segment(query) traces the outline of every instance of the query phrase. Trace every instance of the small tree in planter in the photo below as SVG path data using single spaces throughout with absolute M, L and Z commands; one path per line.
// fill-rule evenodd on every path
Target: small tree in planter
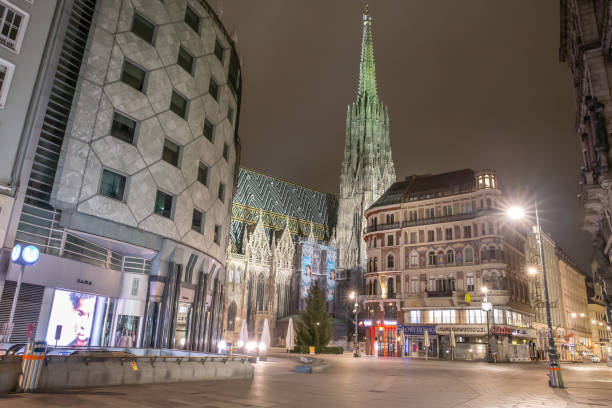
M 308 352 L 308 346 L 314 346 L 316 351 L 319 352 L 328 345 L 332 337 L 333 329 L 331 322 L 331 316 L 326 310 L 326 303 L 325 292 L 321 290 L 317 281 L 309 290 L 305 303 L 305 309 L 300 316 L 300 321 L 297 326 L 297 345 L 302 352 Z

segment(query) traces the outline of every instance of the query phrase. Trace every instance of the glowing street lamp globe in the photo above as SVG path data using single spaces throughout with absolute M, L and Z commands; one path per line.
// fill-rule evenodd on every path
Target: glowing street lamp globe
M 517 220 L 523 218 L 525 214 L 525 212 L 523 208 L 516 206 L 514 206 L 507 209 L 507 215 L 512 219 Z
M 538 273 L 537 268 L 533 267 L 529 267 L 528 270 L 528 274 L 530 275 L 534 275 Z

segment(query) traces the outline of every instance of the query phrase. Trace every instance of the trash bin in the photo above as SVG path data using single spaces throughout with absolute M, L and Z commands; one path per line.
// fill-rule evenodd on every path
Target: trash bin
M 30 342 L 26 345 L 26 349 L 22 358 L 22 371 L 19 378 L 18 389 L 23 392 L 31 392 L 37 389 L 40 376 L 47 347 L 47 343 L 44 341 L 33 341 L 35 342 Z

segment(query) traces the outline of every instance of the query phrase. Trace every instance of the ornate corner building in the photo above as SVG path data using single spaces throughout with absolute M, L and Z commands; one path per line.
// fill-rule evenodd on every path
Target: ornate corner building
M 567 63 L 572 75 L 576 108 L 575 126 L 581 143 L 583 162 L 581 169 L 582 200 L 585 209 L 583 228 L 591 234 L 595 251 L 593 267 L 593 278 L 602 284 L 607 303 L 612 302 L 612 190 L 611 153 L 610 148 L 612 140 L 609 131 L 612 127 L 612 78 L 610 74 L 612 66 L 610 52 L 612 45 L 612 2 L 601 0 L 560 0 L 560 60 Z
M 394 164 L 392 158 L 389 131 L 389 114 L 388 109 L 379 98 L 377 90 L 374 56 L 371 18 L 367 9 L 363 16 L 363 34 L 357 100 L 348 106 L 346 121 L 346 136 L 344 158 L 341 166 L 337 236 L 339 252 L 339 269 L 347 271 L 358 270 L 359 281 L 366 264 L 366 251 L 363 233 L 366 226 L 364 215 L 367 208 L 379 198 L 396 179 Z

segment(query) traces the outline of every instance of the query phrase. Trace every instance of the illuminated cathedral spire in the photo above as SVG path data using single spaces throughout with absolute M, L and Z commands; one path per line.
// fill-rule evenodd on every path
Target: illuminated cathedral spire
M 383 194 L 396 178 L 389 136 L 389 114 L 388 109 L 379 98 L 377 89 L 372 28 L 372 20 L 367 5 L 362 17 L 363 31 L 357 99 L 347 108 L 345 151 L 341 169 L 338 220 L 336 239 L 340 253 L 340 267 L 346 269 L 365 266 L 365 246 L 361 236 L 365 226 L 363 215 L 366 209 Z

